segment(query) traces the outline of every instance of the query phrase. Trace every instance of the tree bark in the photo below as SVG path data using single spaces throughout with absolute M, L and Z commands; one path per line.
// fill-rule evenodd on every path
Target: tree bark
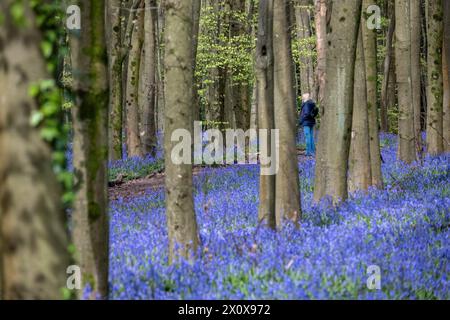
M 275 116 L 275 128 L 279 130 L 279 170 L 276 176 L 276 222 L 278 229 L 282 226 L 284 218 L 290 220 L 296 223 L 301 219 L 301 213 L 298 164 L 296 143 L 297 127 L 296 92 L 295 86 L 294 69 L 291 47 L 291 33 L 290 8 L 288 0 L 274 1 L 273 34 L 273 49 L 276 53 L 274 56 L 274 94 Z
M 411 73 L 412 95 L 412 99 L 414 119 L 414 139 L 416 155 L 416 159 L 420 159 L 422 152 L 422 145 L 421 114 L 421 68 L 420 64 L 421 44 L 421 0 L 413 0 L 410 2 L 411 8 Z
M 450 1 L 444 1 L 444 35 L 443 58 L 443 79 L 444 87 L 443 110 L 443 132 L 444 152 L 450 152 Z
M 362 29 L 367 27 L 363 18 L 358 39 L 355 67 L 354 92 L 354 101 L 352 127 L 351 141 L 349 161 L 349 191 L 353 192 L 359 190 L 367 191 L 372 182 L 370 145 L 369 132 L 369 113 L 368 109 L 369 102 L 367 98 L 368 93 L 367 86 L 367 82 L 365 54 L 364 46 L 365 46 Z
M 316 91 L 317 101 L 321 107 L 324 96 L 325 84 L 326 80 L 325 76 L 326 68 L 326 50 L 327 46 L 326 42 L 327 36 L 327 27 L 328 21 L 327 17 L 331 11 L 329 11 L 330 7 L 331 0 L 315 0 L 315 20 L 316 28 L 317 46 L 316 44 L 317 52 L 317 70 L 316 68 L 317 76 L 316 83 L 317 87 Z
M 398 90 L 399 112 L 399 122 L 398 126 L 399 142 L 399 160 L 407 163 L 411 163 L 416 159 L 415 144 L 414 119 L 413 99 L 412 95 L 411 42 L 411 5 L 409 0 L 395 0 L 396 24 L 396 44 L 395 48 L 396 60 L 396 71 Z
M 192 21 L 192 14 L 193 0 L 180 1 L 174 0 L 166 0 L 165 61 L 165 84 L 166 94 L 165 117 L 165 135 L 164 139 L 166 176 L 165 180 L 166 186 L 166 210 L 169 238 L 169 263 L 173 262 L 178 254 L 189 260 L 195 253 L 199 242 L 193 199 L 192 174 L 192 164 L 177 164 L 173 162 L 172 150 L 176 143 L 171 141 L 172 133 L 178 129 L 185 129 L 192 137 L 193 123 L 192 101 L 193 97 L 193 69 L 192 32 L 193 28 Z
M 138 157 L 143 156 L 141 144 L 141 139 L 139 127 L 140 120 L 139 117 L 139 84 L 140 74 L 141 56 L 143 44 L 144 18 L 143 6 L 139 5 L 139 10 L 136 14 L 136 19 L 131 38 L 131 46 L 129 50 L 128 65 L 126 88 L 126 119 L 127 141 L 127 153 L 128 157 Z
M 76 260 L 82 271 L 83 285 L 90 285 L 92 292 L 90 298 L 108 298 L 109 222 L 107 211 L 108 203 L 107 199 L 108 119 L 108 94 L 107 57 L 105 45 L 105 8 L 104 1 L 79 0 L 77 4 L 81 7 L 81 20 L 83 32 L 70 32 L 70 39 L 74 84 L 74 92 L 76 96 L 76 102 L 73 108 L 73 125 L 74 129 L 73 148 L 73 160 L 75 180 L 75 198 L 73 210 L 73 238 L 76 249 Z
M 384 61 L 384 65 L 383 78 L 381 92 L 381 102 L 380 115 L 381 131 L 385 132 L 389 132 L 388 112 L 389 102 L 388 96 L 389 90 L 389 85 L 392 81 L 391 77 L 392 71 L 395 67 L 393 59 L 393 43 L 395 28 L 395 10 L 393 5 L 388 5 L 389 10 L 390 8 L 389 21 L 390 19 L 388 31 L 386 37 L 386 52 Z
M 361 14 L 361 1 L 349 0 L 334 0 L 332 4 L 332 11 L 329 31 L 327 37 L 326 84 L 327 95 L 325 95 L 323 105 L 323 122 L 326 127 L 327 136 L 321 136 L 319 143 L 323 145 L 318 147 L 316 162 L 316 174 L 314 200 L 318 201 L 329 195 L 335 203 L 346 199 L 348 195 L 347 184 L 347 173 L 351 134 L 353 105 L 354 65 L 356 51 L 357 37 Z
M 310 0 L 296 0 L 295 14 L 297 27 L 297 36 L 298 40 L 301 44 L 310 39 L 312 35 L 311 25 Z M 301 93 L 310 93 L 313 100 L 316 100 L 316 91 L 314 77 L 314 63 L 311 55 L 300 58 L 300 83 Z M 306 48 L 308 52 L 314 52 L 312 46 L 308 44 Z M 299 50 L 302 50 L 304 47 L 300 46 Z
M 373 4 L 373 0 L 363 0 L 362 9 L 362 22 L 361 26 L 362 32 L 362 40 L 364 53 L 365 69 L 367 96 L 368 124 L 369 135 L 371 180 L 370 184 L 381 189 L 383 187 L 383 183 L 381 169 L 381 159 L 379 133 L 378 111 L 377 104 L 377 56 L 376 33 L 376 29 L 370 30 L 367 26 L 367 8 Z
M 4 14 L 0 31 L 0 41 L 2 48 L 0 55 L 0 87 L 2 91 L 0 102 L 0 277 L 0 299 L 8 300 L 37 299 L 62 299 L 61 291 L 66 285 L 66 270 L 70 263 L 70 258 L 67 250 L 68 238 L 61 201 L 60 187 L 51 167 L 51 151 L 48 145 L 41 139 L 39 130 L 31 125 L 29 120 L 33 111 L 37 111 L 37 102 L 28 95 L 29 85 L 48 78 L 44 60 L 39 49 L 41 37 L 35 22 L 35 16 L 28 2 L 22 4 L 27 25 L 17 27 L 10 13 L 13 0 L 3 0 L 0 4 L 0 11 Z
M 427 57 L 428 75 L 427 98 L 427 150 L 430 155 L 437 155 L 443 153 L 443 87 L 442 66 L 443 32 L 443 5 L 442 0 L 427 0 L 427 17 L 428 51 Z
M 258 39 L 256 51 L 256 82 L 258 114 L 258 129 L 267 130 L 268 135 L 267 144 L 267 150 L 271 150 L 271 130 L 275 128 L 274 115 L 274 74 L 273 29 L 273 0 L 260 0 L 259 5 Z M 260 194 L 258 219 L 266 224 L 272 229 L 276 229 L 275 200 L 275 175 L 266 175 L 260 174 L 260 183 L 259 196 Z
M 153 154 L 154 156 L 157 142 L 156 137 L 155 108 L 157 95 L 156 72 L 157 55 L 156 38 L 157 37 L 156 30 L 157 17 L 156 6 L 156 0 L 145 0 L 144 29 L 144 40 L 141 57 L 141 67 L 142 73 L 141 82 L 139 85 L 139 99 L 140 109 L 143 115 L 142 120 L 142 133 L 141 137 L 142 145 L 142 150 L 144 154 Z

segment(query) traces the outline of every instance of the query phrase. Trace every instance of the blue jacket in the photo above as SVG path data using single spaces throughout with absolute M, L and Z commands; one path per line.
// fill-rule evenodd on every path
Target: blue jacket
M 300 125 L 303 126 L 313 126 L 317 123 L 315 119 L 318 113 L 318 110 L 315 103 L 311 100 L 308 100 L 302 104 L 301 108 L 300 121 Z

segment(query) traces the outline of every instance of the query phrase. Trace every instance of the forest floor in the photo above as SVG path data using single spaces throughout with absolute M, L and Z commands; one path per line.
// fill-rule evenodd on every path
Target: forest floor
M 110 182 L 109 193 L 110 200 L 116 200 L 120 198 L 128 199 L 134 197 L 141 196 L 145 195 L 146 191 L 159 188 L 163 188 L 165 184 L 165 175 L 164 171 L 159 171 L 151 173 L 145 177 L 132 179 L 131 180 L 119 179 L 111 183 Z M 207 167 L 201 166 L 193 166 L 193 177 L 197 176 L 207 169 Z M 304 149 L 298 149 L 298 158 L 300 163 L 306 160 L 305 153 Z M 215 168 L 223 168 L 227 166 L 215 166 Z
M 356 193 L 336 208 L 326 201 L 318 205 L 313 204 L 314 159 L 299 156 L 301 200 L 303 215 L 298 229 L 287 222 L 281 230 L 275 231 L 260 227 L 257 217 L 259 198 L 259 166 L 253 165 L 194 168 L 194 201 L 200 244 L 195 261 L 168 264 L 168 240 L 162 171 L 145 179 L 130 179 L 144 176 L 148 169 L 160 167 L 149 159 L 130 159 L 111 164 L 116 176 L 126 173 L 128 181 L 111 188 L 112 197 L 110 205 L 110 271 L 111 299 L 372 299 L 450 299 L 450 165 L 450 154 L 434 157 L 426 156 L 423 162 L 408 166 L 396 160 L 397 138 L 392 135 L 381 135 L 384 185 L 384 190 L 371 189 L 368 193 Z M 379 279 L 379 289 L 367 285 L 375 280 Z

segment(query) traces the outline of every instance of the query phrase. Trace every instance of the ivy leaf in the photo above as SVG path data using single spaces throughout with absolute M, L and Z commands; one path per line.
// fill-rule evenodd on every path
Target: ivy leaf
M 30 125 L 34 127 L 36 127 L 40 124 L 44 117 L 44 115 L 39 111 L 34 111 L 31 116 L 30 119 Z
M 41 44 L 41 49 L 43 54 L 45 58 L 49 58 L 52 54 L 53 50 L 53 46 L 51 42 L 47 41 L 42 41 Z

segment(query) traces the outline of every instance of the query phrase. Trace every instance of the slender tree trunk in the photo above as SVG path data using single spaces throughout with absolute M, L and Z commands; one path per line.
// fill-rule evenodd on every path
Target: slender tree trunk
M 92 292 L 90 298 L 108 298 L 109 221 L 107 211 L 108 202 L 107 195 L 108 125 L 108 85 L 104 22 L 105 10 L 104 1 L 79 0 L 77 4 L 81 7 L 81 20 L 83 32 L 79 33 L 74 32 L 70 34 L 70 41 L 76 102 L 73 111 L 74 138 L 73 143 L 73 160 L 75 179 L 75 198 L 73 212 L 73 238 L 76 249 L 76 260 L 81 269 L 83 285 L 90 285 Z
M 320 145 L 317 154 L 317 158 L 315 186 L 314 198 L 316 202 L 329 195 L 336 202 L 346 199 L 348 194 L 347 185 L 347 173 L 351 134 L 353 106 L 354 64 L 356 52 L 357 37 L 361 14 L 361 1 L 349 0 L 334 0 L 332 4 L 332 11 L 330 25 L 327 39 L 328 43 L 326 67 L 326 89 L 327 93 L 324 98 L 323 107 L 323 121 L 326 128 L 327 136 L 319 140 Z
M 297 222 L 301 219 L 301 214 L 298 165 L 296 142 L 297 128 L 296 93 L 293 61 L 291 49 L 291 21 L 289 13 L 290 6 L 288 0 L 274 1 L 273 32 L 273 49 L 276 53 L 274 56 L 274 94 L 275 116 L 275 128 L 279 130 L 279 170 L 276 176 L 276 219 L 277 227 L 281 227 L 284 219 L 286 219 Z
M 258 35 L 256 54 L 256 91 L 258 111 L 258 126 L 260 130 L 267 130 L 268 135 L 267 144 L 267 150 L 271 150 L 271 129 L 275 129 L 274 114 L 274 68 L 273 63 L 274 59 L 273 44 L 273 0 L 260 0 L 259 5 L 259 12 Z M 260 174 L 260 193 L 259 212 L 258 216 L 260 221 L 264 221 L 268 226 L 274 229 L 276 228 L 275 201 L 275 175 L 266 175 Z
M 137 157 L 142 156 L 142 152 L 139 125 L 139 83 L 140 75 L 141 55 L 143 43 L 144 19 L 143 5 L 139 5 L 139 10 L 136 14 L 136 22 L 132 32 L 131 47 L 129 51 L 126 90 L 126 119 L 127 141 L 127 153 L 129 157 Z
M 311 26 L 310 1 L 308 0 L 296 0 L 295 14 L 297 27 L 297 37 L 300 44 L 299 50 L 304 50 L 305 42 L 309 40 L 311 36 Z M 316 93 L 314 79 L 314 69 L 312 56 L 308 55 L 308 56 L 300 58 L 300 87 L 302 93 L 310 93 L 315 101 L 315 98 Z M 313 49 L 311 45 L 307 45 L 306 48 L 308 52 L 313 52 Z
M 156 33 L 157 14 L 156 9 L 156 0 L 146 0 L 145 3 L 144 26 L 144 42 L 141 57 L 141 67 L 142 73 L 141 82 L 139 85 L 140 94 L 139 95 L 139 103 L 143 115 L 142 120 L 142 150 L 144 154 L 154 154 L 155 152 L 157 142 L 156 137 L 155 109 L 157 92 L 156 87 L 156 64 L 157 60 Z
M 109 99 L 110 103 L 109 110 L 109 135 L 110 139 L 109 144 L 109 154 L 110 160 L 117 160 L 122 158 L 122 132 L 123 112 L 122 103 L 123 99 L 122 76 L 122 66 L 123 62 L 122 53 L 122 41 L 123 17 L 120 11 L 122 0 L 112 0 L 107 2 L 108 18 L 107 25 L 110 30 L 111 40 L 108 52 L 109 62 L 109 80 L 111 85 L 110 88 Z
M 399 122 L 398 126 L 399 142 L 399 159 L 406 163 L 411 163 L 416 159 L 415 144 L 414 119 L 414 115 L 412 91 L 411 54 L 411 5 L 409 0 L 395 0 L 396 24 L 396 44 L 395 48 L 396 58 L 396 71 L 398 90 L 399 112 Z
M 157 105 L 157 129 L 160 133 L 164 134 L 164 114 L 165 98 L 164 75 L 164 67 L 165 63 L 164 61 L 165 51 L 164 44 L 165 22 L 165 4 L 166 0 L 159 0 L 158 18 L 157 29 L 157 40 L 158 56 L 157 71 L 157 90 L 158 94 Z
M 443 57 L 443 82 L 444 86 L 443 111 L 443 132 L 444 152 L 450 152 L 450 1 L 444 1 L 444 34 Z
M 324 116 L 325 112 L 323 101 L 326 83 L 325 79 L 326 65 L 327 31 L 328 17 L 331 17 L 331 4 L 330 0 L 315 0 L 315 20 L 317 44 L 316 43 L 317 55 L 316 80 L 316 95 L 320 112 L 320 118 L 319 131 L 316 149 L 317 155 L 321 154 L 325 154 L 326 143 L 322 143 L 322 141 L 326 142 L 327 136 L 327 127 Z M 325 194 L 325 189 L 326 181 L 324 165 L 326 164 L 316 157 L 315 190 L 315 194 Z
M 373 0 L 363 0 L 362 11 L 362 22 L 361 26 L 362 32 L 362 39 L 364 54 L 367 96 L 368 122 L 369 135 L 370 157 L 371 185 L 381 188 L 383 187 L 381 168 L 381 157 L 380 150 L 379 129 L 377 100 L 377 56 L 376 33 L 376 29 L 370 30 L 367 26 L 367 8 L 373 4 Z
M 384 65 L 383 78 L 381 90 L 381 104 L 380 113 L 381 127 L 381 131 L 385 132 L 389 132 L 388 114 L 388 110 L 389 104 L 388 98 L 389 84 L 392 80 L 390 77 L 393 69 L 395 69 L 395 65 L 392 60 L 393 54 L 393 41 L 395 29 L 395 11 L 392 5 L 388 7 L 391 8 L 389 17 L 389 26 L 386 38 L 386 53 L 384 61 Z
M 200 112 L 200 98 L 198 92 L 198 80 L 195 74 L 195 71 L 197 67 L 197 61 L 198 43 L 200 28 L 201 3 L 201 0 L 195 0 L 193 3 L 193 10 L 192 14 L 193 18 L 193 39 L 192 37 L 193 43 L 192 45 L 193 55 L 194 87 L 193 96 L 194 94 L 193 101 L 193 121 L 201 121 Z
M 330 14 L 329 9 L 329 5 L 332 0 L 315 0 L 315 19 L 316 29 L 317 45 L 316 45 L 318 57 L 317 58 L 317 70 L 316 68 L 317 78 L 316 83 L 317 87 L 316 94 L 318 103 L 322 108 L 322 102 L 324 97 L 325 87 L 326 77 L 325 79 L 326 65 L 326 50 L 327 46 L 326 42 L 327 34 L 327 16 Z
M 351 143 L 349 161 L 349 190 L 352 192 L 358 190 L 367 190 L 372 183 L 371 162 L 369 131 L 369 117 L 367 93 L 366 78 L 367 80 L 364 43 L 361 29 L 364 29 L 366 25 L 363 18 L 359 33 L 355 65 L 354 94 L 354 100 Z
M 442 66 L 443 32 L 443 5 L 442 0 L 427 0 L 427 23 L 428 45 L 427 63 L 428 71 L 427 102 L 427 152 L 432 155 L 437 155 L 443 153 L 443 87 Z
M 416 158 L 419 159 L 422 153 L 421 120 L 421 70 L 420 61 L 421 39 L 421 0 L 412 0 L 411 3 L 411 71 L 412 93 L 412 103 L 413 103 L 415 143 Z
M 166 95 L 165 118 L 165 138 L 166 196 L 166 210 L 169 238 L 169 262 L 173 262 L 178 254 L 188 259 L 195 253 L 199 241 L 193 199 L 192 174 L 192 164 L 175 164 L 172 151 L 177 142 L 171 142 L 171 137 L 175 130 L 180 129 L 186 130 L 192 138 L 193 124 L 192 100 L 193 96 L 193 69 L 192 33 L 193 27 L 192 16 L 193 0 L 178 1 L 174 0 L 166 0 L 166 20 L 165 41 L 166 49 L 165 64 Z
M 18 27 L 11 16 L 13 0 L 3 0 L 0 4 L 0 11 L 4 14 L 0 31 L 0 42 L 2 46 L 0 53 L 0 87 L 2 91 L 0 102 L 0 277 L 0 299 L 10 300 L 27 299 L 62 299 L 61 289 L 66 286 L 66 270 L 70 263 L 70 258 L 67 250 L 68 238 L 61 202 L 60 186 L 51 168 L 51 151 L 48 145 L 41 139 L 39 130 L 31 125 L 29 120 L 32 112 L 37 110 L 37 102 L 28 95 L 30 85 L 47 78 L 45 63 L 40 51 L 40 36 L 33 12 L 28 2 L 22 4 L 27 25 Z

